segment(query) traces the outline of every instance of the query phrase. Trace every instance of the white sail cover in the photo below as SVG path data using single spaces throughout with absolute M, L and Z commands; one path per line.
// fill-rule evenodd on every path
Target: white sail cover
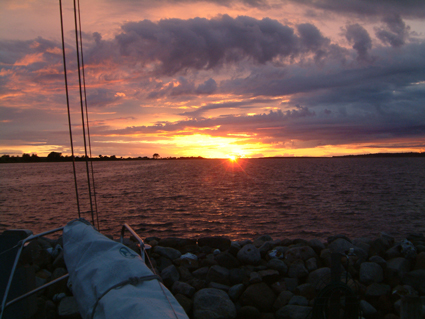
M 78 219 L 70 222 L 65 226 L 63 235 L 64 257 L 69 274 L 70 287 L 77 302 L 80 313 L 83 319 L 96 318 L 133 318 L 165 318 L 188 319 L 186 313 L 171 293 L 155 277 L 143 261 L 141 257 L 132 250 L 120 243 L 113 241 L 99 233 L 85 220 Z

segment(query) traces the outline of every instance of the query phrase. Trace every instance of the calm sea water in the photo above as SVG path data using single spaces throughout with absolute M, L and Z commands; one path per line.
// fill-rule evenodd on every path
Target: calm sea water
M 294 159 L 242 159 L 235 163 L 224 160 L 132 161 L 108 162 L 93 162 L 100 228 L 102 232 L 118 235 L 121 225 L 127 221 L 142 237 L 191 237 L 223 235 L 236 239 L 254 238 L 262 234 L 270 234 L 274 238 L 315 238 L 324 239 L 329 235 L 344 234 L 350 237 L 373 237 L 384 231 L 400 239 L 409 233 L 425 233 L 425 158 L 300 158 Z M 37 233 L 62 225 L 78 216 L 71 163 L 0 164 L 0 230 L 11 228 L 27 228 Z M 77 163 L 79 191 L 83 217 L 91 221 L 84 163 Z

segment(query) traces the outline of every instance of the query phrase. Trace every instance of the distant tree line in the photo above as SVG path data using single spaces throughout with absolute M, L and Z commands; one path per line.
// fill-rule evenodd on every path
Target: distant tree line
M 0 163 L 20 163 L 43 162 L 68 162 L 72 161 L 72 156 L 64 156 L 59 152 L 50 152 L 47 157 L 41 157 L 36 154 L 27 154 L 25 153 L 20 156 L 2 155 L 0 158 Z M 89 159 L 92 161 L 109 161 L 132 160 L 169 160 L 192 159 L 204 159 L 200 156 L 196 157 L 169 157 L 161 158 L 157 152 L 150 158 L 146 156 L 142 157 L 129 157 L 125 158 L 114 155 L 108 156 L 99 155 L 98 157 L 93 157 Z M 85 161 L 87 156 L 75 156 L 75 161 Z
M 367 154 L 353 155 L 333 156 L 335 158 L 373 158 L 392 157 L 425 157 L 425 152 L 420 153 L 418 152 L 408 152 L 404 153 L 383 153 Z

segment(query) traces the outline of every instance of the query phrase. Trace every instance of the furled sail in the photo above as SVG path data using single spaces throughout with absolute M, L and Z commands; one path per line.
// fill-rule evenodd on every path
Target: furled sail
M 65 226 L 63 237 L 65 262 L 69 272 L 69 284 L 78 305 L 80 313 L 83 319 L 96 318 L 138 318 L 142 319 L 153 318 L 172 318 L 179 319 L 188 318 L 185 312 L 175 298 L 151 271 L 137 253 L 120 243 L 111 240 L 98 232 L 86 220 L 78 219 L 70 222 Z

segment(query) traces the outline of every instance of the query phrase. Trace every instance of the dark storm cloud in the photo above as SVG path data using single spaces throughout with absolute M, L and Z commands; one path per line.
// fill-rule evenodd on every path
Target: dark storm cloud
M 202 70 L 208 70 L 228 64 L 248 60 L 258 64 L 264 64 L 277 58 L 282 59 L 292 59 L 303 54 L 312 54 L 319 58 L 325 54 L 330 41 L 324 37 L 316 27 L 310 24 L 303 24 L 298 27 L 299 36 L 295 33 L 293 28 L 282 24 L 275 20 L 267 18 L 260 20 L 244 16 L 234 18 L 224 15 L 214 19 L 195 18 L 186 20 L 176 19 L 160 20 L 157 24 L 147 20 L 136 22 L 130 22 L 122 25 L 122 32 L 110 41 L 102 40 L 99 34 L 94 35 L 94 45 L 88 55 L 88 60 L 93 63 L 102 59 L 106 60 L 123 61 L 146 64 L 151 63 L 159 63 L 157 71 L 165 75 L 171 75 L 191 69 Z
M 149 126 L 142 126 L 128 127 L 124 129 L 111 131 L 107 132 L 110 134 L 114 134 L 123 135 L 141 133 L 170 132 L 170 133 L 177 132 L 186 129 L 197 128 L 201 129 L 210 127 L 221 126 L 226 129 L 223 129 L 216 131 L 222 134 L 224 130 L 228 133 L 238 133 L 245 130 L 250 131 L 272 127 L 276 125 L 286 125 L 290 120 L 294 120 L 316 116 L 315 112 L 303 107 L 296 107 L 295 109 L 286 111 L 284 112 L 280 110 L 270 112 L 251 116 L 236 116 L 230 115 L 213 118 L 191 119 L 171 123 L 167 122 L 159 122 L 155 125 Z
M 116 90 L 111 90 L 100 88 L 92 88 L 88 91 L 89 93 L 87 96 L 88 105 L 93 106 L 107 106 L 120 101 L 123 97 L 121 95 L 117 94 Z
M 399 47 L 403 45 L 408 37 L 409 36 L 410 28 L 409 26 L 406 26 L 404 22 L 398 14 L 394 14 L 384 18 L 383 21 L 386 25 L 386 28 L 376 28 L 376 35 L 383 43 L 388 44 L 394 47 Z
M 358 24 L 354 24 L 346 26 L 345 34 L 346 38 L 349 42 L 353 44 L 353 48 L 358 54 L 358 61 L 369 61 L 370 59 L 368 51 L 372 48 L 372 41 L 367 31 L 363 27 Z
M 399 14 L 406 18 L 421 18 L 425 17 L 425 2 L 420 0 L 405 0 L 401 1 L 397 0 L 346 0 L 342 1 L 328 0 L 290 0 L 281 2 L 292 2 L 298 5 L 303 5 L 310 8 L 314 8 L 346 15 L 350 15 L 355 14 L 355 15 L 372 17 L 379 16 L 385 16 L 395 14 Z
M 217 89 L 217 84 L 215 80 L 211 78 L 201 84 L 197 87 L 196 92 L 198 94 L 210 94 L 214 93 Z
M 248 109 L 256 106 L 260 103 L 270 102 L 270 100 L 260 99 L 253 100 L 246 100 L 238 102 L 213 103 L 203 106 L 193 111 L 189 111 L 179 114 L 187 117 L 194 119 L 202 118 L 203 114 L 210 110 L 225 109 L 235 109 L 233 108 L 242 109 Z
M 226 93 L 271 96 L 278 96 L 302 93 L 310 93 L 322 90 L 326 92 L 334 92 L 337 96 L 342 88 L 355 88 L 360 85 L 371 87 L 380 86 L 391 92 L 397 88 L 404 87 L 416 82 L 424 81 L 425 60 L 422 58 L 425 51 L 425 42 L 405 45 L 404 49 L 394 50 L 390 48 L 378 48 L 370 52 L 371 56 L 378 57 L 372 65 L 360 65 L 330 64 L 325 67 L 314 67 L 304 68 L 297 65 L 288 66 L 284 69 L 272 68 L 262 68 L 254 69 L 248 77 L 226 80 L 220 83 L 221 91 Z M 354 94 L 353 98 L 357 99 L 362 97 Z

